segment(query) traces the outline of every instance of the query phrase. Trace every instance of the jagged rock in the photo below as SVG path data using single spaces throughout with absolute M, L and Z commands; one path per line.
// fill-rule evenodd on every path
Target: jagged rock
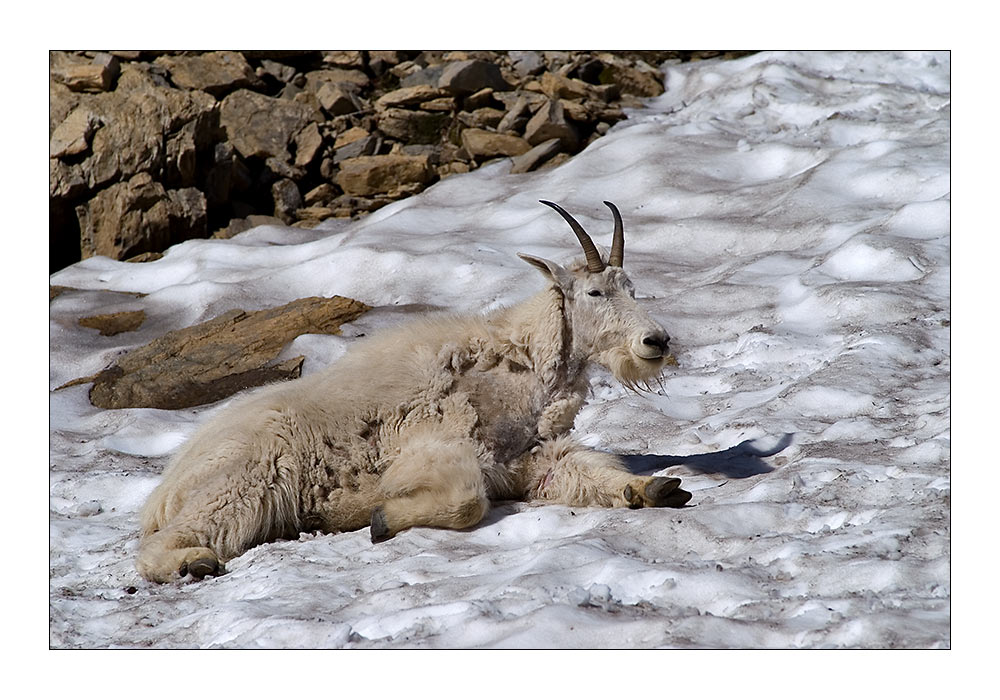
M 428 85 L 421 84 L 402 88 L 387 93 L 375 101 L 376 109 L 382 109 L 392 107 L 411 107 L 418 106 L 425 102 L 447 97 L 447 93 L 441 89 Z
M 302 199 L 306 207 L 310 207 L 328 203 L 336 197 L 336 190 L 330 183 L 323 183 L 306 193 Z
M 294 164 L 296 167 L 305 168 L 314 161 L 321 151 L 324 143 L 323 137 L 316 122 L 312 122 L 294 136 L 292 141 L 295 143 L 296 149 Z
M 365 135 L 347 141 L 341 145 L 335 147 L 333 159 L 333 163 L 338 164 L 345 160 L 362 156 L 374 155 L 377 151 L 380 139 L 364 130 L 360 129 Z M 336 143 L 341 143 L 340 138 Z
M 560 102 L 556 100 L 550 100 L 540 108 L 529 121 L 525 128 L 524 138 L 533 146 L 553 138 L 559 139 L 564 149 L 573 150 L 577 146 L 578 136 L 574 128 L 566 122 L 563 108 Z
M 76 164 L 70 165 L 53 157 L 50 161 L 50 198 L 54 201 L 75 199 L 88 191 L 88 184 L 81 166 Z
M 433 178 L 433 172 L 430 168 L 427 156 L 390 155 L 363 156 L 345 160 L 341 163 L 336 182 L 346 194 L 357 196 L 366 196 L 390 193 L 409 184 L 425 185 Z
M 356 50 L 341 50 L 337 51 L 326 51 L 322 52 L 323 58 L 323 63 L 341 67 L 356 68 L 363 68 L 364 64 L 364 56 L 362 51 Z
M 646 97 L 653 97 L 661 95 L 664 91 L 664 75 L 657 69 L 642 61 L 631 62 L 625 59 L 609 53 L 602 53 L 597 58 L 605 65 L 599 77 L 601 83 L 615 83 L 623 93 Z
M 153 181 L 149 173 L 139 173 L 126 182 L 117 183 L 100 192 L 86 204 L 76 208 L 81 232 L 81 253 L 84 258 L 102 254 L 115 259 L 123 259 L 139 253 L 157 249 L 163 250 L 169 243 L 169 199 L 162 185 Z
M 166 146 L 166 182 L 171 185 L 180 186 L 189 186 L 194 184 L 196 176 L 197 143 L 195 137 L 195 123 L 188 123 L 178 133 L 168 138 Z
M 528 172 L 534 170 L 547 160 L 557 154 L 562 145 L 558 138 L 552 138 L 537 145 L 513 159 L 512 165 L 510 173 L 515 174 Z
M 461 124 L 469 128 L 474 128 L 481 129 L 497 127 L 505 115 L 503 111 L 489 107 L 484 107 L 471 112 L 462 111 L 458 113 L 457 118 Z
M 269 97 L 244 89 L 229 94 L 222 102 L 220 110 L 220 122 L 233 146 L 244 157 L 289 159 L 288 146 L 292 136 L 312 121 L 323 121 L 322 117 L 316 114 L 314 110 L 293 101 Z
M 511 90 L 510 86 L 503 77 L 498 66 L 493 63 L 481 60 L 466 60 L 452 63 L 447 65 L 442 72 L 437 84 L 441 88 L 454 95 L 466 95 L 474 93 L 486 88 L 491 88 L 496 91 L 502 91 Z
M 353 91 L 339 84 L 329 83 L 323 83 L 316 94 L 319 103 L 329 115 L 336 116 L 353 113 L 359 110 L 360 105 Z
M 108 314 L 103 314 L 77 319 L 80 326 L 97 329 L 102 336 L 111 336 L 126 332 L 137 330 L 145 320 L 146 314 L 144 310 L 126 311 Z
M 401 64 L 392 70 L 393 74 L 402 74 L 400 77 L 400 87 L 409 87 L 423 84 L 438 85 L 445 66 L 441 65 L 428 66 L 422 69 L 418 65 L 408 61 L 407 64 Z
M 523 154 L 530 150 L 531 146 L 525 139 L 511 134 L 502 134 L 481 129 L 470 128 L 462 131 L 461 136 L 463 146 L 469 155 L 477 159 L 484 159 L 502 156 L 515 156 Z
M 527 97 L 521 95 L 505 114 L 496 127 L 497 132 L 522 132 L 530 117 L 529 103 Z
M 147 173 L 140 173 L 127 181 L 110 186 L 76 210 L 81 232 L 81 253 L 84 258 L 101 254 L 116 259 L 124 259 L 145 252 L 163 250 L 173 243 L 193 237 L 203 237 L 206 233 L 206 208 L 204 194 L 193 188 L 168 192 Z
M 56 80 L 62 83 L 75 92 L 104 92 L 111 88 L 119 74 L 120 66 L 118 59 L 110 54 L 99 53 L 90 63 L 67 62 L 52 69 L 49 74 Z
M 371 81 L 362 70 L 331 68 L 307 72 L 304 76 L 305 84 L 304 89 L 317 95 L 323 84 L 347 84 L 359 88 L 367 87 Z
M 534 51 L 509 51 L 508 55 L 512 63 L 514 69 L 520 76 L 525 77 L 539 73 L 544 69 L 544 64 L 540 55 Z
M 287 343 L 303 333 L 336 334 L 342 324 L 354 320 L 370 308 L 363 303 L 343 297 L 336 296 L 331 298 L 315 297 L 300 299 L 280 307 L 251 312 L 232 310 L 203 323 L 171 332 L 118 358 L 113 365 L 94 376 L 90 396 L 92 405 L 107 409 L 141 407 L 179 409 L 213 402 L 250 387 L 299 376 L 303 359 L 299 357 L 276 364 L 274 359 Z
M 80 154 L 90 149 L 91 138 L 100 123 L 98 116 L 87 106 L 77 106 L 52 133 L 50 137 L 50 158 L 58 158 Z
M 397 108 L 387 108 L 378 112 L 376 116 L 379 131 L 389 137 L 405 143 L 430 144 L 441 140 L 443 132 L 450 122 L 450 115 L 441 113 Z
M 257 84 L 257 76 L 241 53 L 230 51 L 218 51 L 192 56 L 161 56 L 155 59 L 154 63 L 163 67 L 168 71 L 171 80 L 177 87 L 189 89 L 203 90 L 219 98 L 233 90 Z
M 274 203 L 274 215 L 286 224 L 291 224 L 295 219 L 295 214 L 297 210 L 303 207 L 303 199 L 297 186 L 292 179 L 281 179 L 272 185 L 271 192 Z
M 267 75 L 272 77 L 281 83 L 290 83 L 294 77 L 296 73 L 294 68 L 279 62 L 263 58 L 260 62 L 260 66 L 257 72 L 258 77 L 263 75 Z
M 591 89 L 589 85 L 581 80 L 558 75 L 551 72 L 545 72 L 540 78 L 541 91 L 552 99 L 566 99 L 571 100 L 584 98 L 591 95 Z

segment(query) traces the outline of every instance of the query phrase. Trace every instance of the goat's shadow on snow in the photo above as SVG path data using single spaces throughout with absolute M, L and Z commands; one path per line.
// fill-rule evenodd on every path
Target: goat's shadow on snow
M 657 471 L 670 466 L 684 466 L 702 474 L 721 474 L 731 478 L 745 478 L 771 472 L 776 468 L 763 460 L 785 450 L 792 442 L 794 433 L 785 433 L 775 446 L 769 449 L 762 449 L 756 445 L 757 440 L 747 440 L 725 450 L 716 452 L 683 456 L 650 454 L 618 455 L 624 462 L 629 471 L 639 474 Z

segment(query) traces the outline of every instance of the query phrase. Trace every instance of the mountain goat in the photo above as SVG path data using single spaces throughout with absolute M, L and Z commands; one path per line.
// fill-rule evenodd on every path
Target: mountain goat
M 623 222 L 616 206 L 606 201 L 614 217 L 613 245 L 606 264 L 583 227 L 560 206 L 543 200 L 570 224 L 587 257 L 569 267 L 523 253 L 518 256 L 539 270 L 549 283 L 543 291 L 520 304 L 482 316 L 434 316 L 359 342 L 322 373 L 266 388 L 235 402 L 196 432 L 177 454 L 141 511 L 141 540 L 136 569 L 148 580 L 165 582 L 190 573 L 195 579 L 222 572 L 222 563 L 261 543 L 314 530 L 332 533 L 369 527 L 373 544 L 414 526 L 467 529 L 483 519 L 492 500 L 539 500 L 575 506 L 683 506 L 691 497 L 676 478 L 637 476 L 627 471 L 619 457 L 580 445 L 568 434 L 587 394 L 586 366 L 596 361 L 629 388 L 638 388 L 659 377 L 666 360 L 669 335 L 636 304 L 633 286 L 623 269 Z

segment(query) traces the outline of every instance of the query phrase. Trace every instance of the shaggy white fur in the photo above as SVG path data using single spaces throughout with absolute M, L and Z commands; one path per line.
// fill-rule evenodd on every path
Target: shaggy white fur
M 311 530 L 338 532 L 370 526 L 373 543 L 415 526 L 466 528 L 480 522 L 492 500 L 537 499 L 579 506 L 682 506 L 690 497 L 676 479 L 638 477 L 626 471 L 618 457 L 581 446 L 568 435 L 587 392 L 586 367 L 594 361 L 606 366 L 624 385 L 636 388 L 658 376 L 664 364 L 668 335 L 635 302 L 632 284 L 621 267 L 609 266 L 596 273 L 582 262 L 568 268 L 543 259 L 521 255 L 547 277 L 547 288 L 520 304 L 485 316 L 439 316 L 417 322 L 360 342 L 321 374 L 266 388 L 236 402 L 196 432 L 171 463 L 141 512 L 142 539 L 136 567 L 146 579 L 163 582 L 190 573 L 196 577 L 219 572 L 223 562 L 262 542 Z

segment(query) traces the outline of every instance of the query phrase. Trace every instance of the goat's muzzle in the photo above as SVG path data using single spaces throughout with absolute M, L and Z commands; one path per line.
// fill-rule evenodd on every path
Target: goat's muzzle
M 642 359 L 653 360 L 661 358 L 667 354 L 670 339 L 668 334 L 662 331 L 646 333 L 641 339 L 640 343 L 633 345 L 633 353 Z

